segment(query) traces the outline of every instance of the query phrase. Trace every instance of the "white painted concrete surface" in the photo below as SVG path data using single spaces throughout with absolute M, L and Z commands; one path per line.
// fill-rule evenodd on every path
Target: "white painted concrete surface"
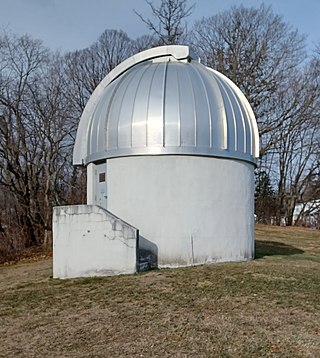
M 134 228 L 100 207 L 92 205 L 75 205 L 71 206 L 62 206 L 54 208 L 53 217 L 53 278 L 69 278 L 93 276 L 102 276 L 118 274 L 130 274 L 136 272 L 137 244 L 138 231 Z
M 249 163 L 237 160 L 207 157 L 179 156 L 150 156 L 115 158 L 107 160 L 108 191 L 108 210 L 127 222 L 139 229 L 140 236 L 155 244 L 157 248 L 157 259 L 159 267 L 173 267 L 227 261 L 239 261 L 252 259 L 254 255 L 254 165 Z

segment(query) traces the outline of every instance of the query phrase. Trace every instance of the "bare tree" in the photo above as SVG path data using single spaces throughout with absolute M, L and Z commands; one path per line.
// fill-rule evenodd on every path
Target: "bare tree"
M 305 58 L 304 50 L 304 37 L 285 23 L 280 16 L 274 14 L 270 8 L 262 5 L 258 8 L 246 8 L 242 6 L 234 7 L 229 10 L 202 20 L 195 23 L 192 33 L 192 39 L 193 45 L 205 64 L 225 74 L 235 82 L 245 94 L 254 110 L 259 126 L 259 130 L 262 137 L 262 155 L 272 144 L 273 136 L 263 136 L 271 132 L 280 125 L 285 114 L 277 111 L 278 117 L 275 116 L 279 93 L 285 91 L 290 78 L 295 76 L 295 72 Z
M 41 68 L 42 64 L 48 62 L 48 52 L 42 47 L 40 42 L 33 40 L 27 36 L 19 37 L 4 35 L 1 40 L 0 56 L 1 62 L 1 73 L 0 77 L 1 81 L 0 104 L 0 133 L 1 137 L 0 142 L 0 156 L 1 164 L 0 181 L 1 185 L 11 191 L 14 197 L 22 210 L 22 215 L 18 216 L 21 224 L 25 227 L 28 245 L 36 244 L 38 240 L 37 232 L 35 228 L 37 219 L 33 214 L 34 202 L 33 193 L 37 191 L 37 185 L 34 181 L 33 165 L 37 152 L 28 149 L 37 144 L 32 127 L 31 122 L 33 119 L 29 111 L 30 99 L 27 95 L 29 82 L 34 81 L 37 71 Z
M 158 42 L 156 37 L 153 35 L 142 35 L 134 40 L 132 45 L 133 47 L 133 53 L 138 53 L 145 50 L 158 46 Z
M 74 173 L 72 166 L 71 159 L 72 152 L 78 121 L 74 116 L 73 109 L 68 99 L 69 91 L 67 80 L 64 74 L 62 58 L 53 58 L 49 67 L 39 76 L 35 82 L 29 84 L 29 88 L 31 100 L 30 106 L 34 120 L 32 124 L 34 128 L 34 134 L 37 141 L 36 146 L 28 149 L 33 152 L 40 152 L 41 156 L 32 164 L 42 169 L 36 178 L 41 181 L 39 186 L 41 195 L 40 204 L 39 220 L 44 231 L 44 242 L 46 245 L 50 244 L 51 232 L 52 210 L 52 206 L 64 204 L 68 196 L 72 176 Z
M 277 110 L 282 114 L 286 108 L 286 114 L 278 129 L 273 131 L 274 143 L 268 152 L 272 159 L 267 162 L 272 171 L 272 175 L 276 186 L 277 202 L 276 218 L 279 225 L 281 218 L 285 218 L 288 225 L 293 224 L 293 217 L 294 209 L 297 203 L 304 200 L 305 194 L 319 171 L 319 161 L 320 153 L 318 143 L 318 139 L 320 135 L 319 112 L 319 107 L 320 89 L 314 76 L 312 66 L 303 71 L 290 85 L 282 96 L 278 98 L 278 105 Z M 288 107 L 292 110 L 287 111 Z
M 48 50 L 43 47 L 40 41 L 34 40 L 28 36 L 21 37 L 5 35 L 1 37 L 0 56 L 0 184 L 3 194 L 8 198 L 11 205 L 11 217 L 15 216 L 15 226 L 21 227 L 21 236 L 27 246 L 36 245 L 49 242 L 51 229 L 51 210 L 52 206 L 62 201 L 65 195 L 63 183 L 63 179 L 68 168 L 71 148 L 75 131 L 75 123 L 66 95 L 68 91 L 60 57 L 52 57 Z
M 124 60 L 133 54 L 133 42 L 125 32 L 116 30 L 105 30 L 94 44 L 85 49 L 69 53 L 65 57 L 65 62 L 66 74 L 70 82 L 70 100 L 78 113 L 79 118 L 91 94 L 105 76 L 115 67 Z
M 187 6 L 187 0 L 162 0 L 158 7 L 155 6 L 152 1 L 145 0 L 152 10 L 153 20 L 145 17 L 134 9 L 135 14 L 146 24 L 148 28 L 159 40 L 158 45 L 166 45 L 177 44 L 184 40 L 184 36 L 186 33 L 186 24 L 182 22 L 193 13 L 195 5 Z

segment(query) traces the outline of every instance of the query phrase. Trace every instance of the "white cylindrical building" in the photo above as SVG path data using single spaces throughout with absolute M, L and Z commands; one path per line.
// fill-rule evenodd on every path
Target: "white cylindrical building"
M 79 125 L 74 152 L 74 164 L 88 166 L 88 204 L 100 205 L 138 229 L 141 240 L 151 243 L 159 265 L 172 267 L 215 262 L 248 260 L 253 258 L 254 250 L 254 168 L 259 149 L 259 140 L 257 126 L 252 110 L 243 94 L 227 77 L 201 64 L 197 58 L 191 54 L 188 46 L 164 46 L 142 52 L 128 59 L 111 71 L 95 90 L 86 107 Z

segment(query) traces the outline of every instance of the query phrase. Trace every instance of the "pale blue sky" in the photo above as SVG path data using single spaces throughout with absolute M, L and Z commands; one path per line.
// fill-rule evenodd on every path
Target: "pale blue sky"
M 54 50 L 70 51 L 86 47 L 92 44 L 105 29 L 123 29 L 132 39 L 148 32 L 145 26 L 133 12 L 133 8 L 147 16 L 150 15 L 150 10 L 144 0 L 0 0 L 0 29 L 6 29 L 14 33 L 21 34 L 27 33 L 43 41 L 45 45 Z M 188 21 L 190 27 L 196 19 L 213 15 L 229 8 L 233 5 L 258 6 L 263 2 L 267 5 L 272 5 L 274 12 L 283 16 L 284 20 L 302 33 L 308 35 L 308 43 L 310 48 L 314 48 L 314 43 L 320 43 L 320 0 L 267 0 L 263 1 L 257 0 L 190 0 L 189 4 L 196 3 L 195 11 Z M 161 0 L 153 0 L 155 5 Z

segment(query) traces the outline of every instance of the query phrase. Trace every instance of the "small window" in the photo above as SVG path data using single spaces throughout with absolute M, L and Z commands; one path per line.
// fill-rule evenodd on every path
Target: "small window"
M 105 182 L 105 173 L 103 172 L 104 173 L 99 173 L 99 182 Z

